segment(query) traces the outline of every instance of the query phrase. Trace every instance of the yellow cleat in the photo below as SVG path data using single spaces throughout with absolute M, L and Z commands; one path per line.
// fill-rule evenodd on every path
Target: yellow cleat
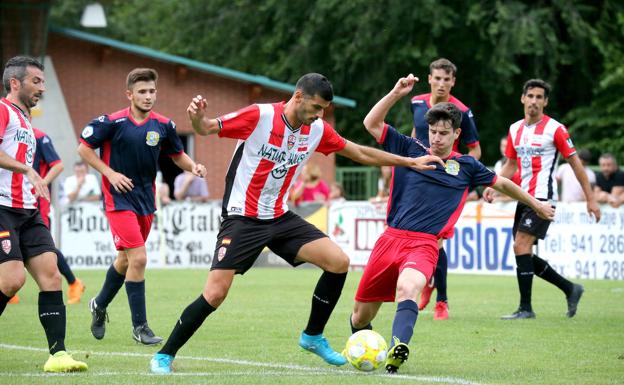
M 407 344 L 401 343 L 397 337 L 393 337 L 394 345 L 389 351 L 386 359 L 385 366 L 387 373 L 391 374 L 395 374 L 398 370 L 401 365 L 408 359 L 409 353 L 409 348 Z
M 54 355 L 50 355 L 47 361 L 44 366 L 44 372 L 52 372 L 56 373 L 67 372 L 74 372 L 85 371 L 88 369 L 88 365 L 86 363 L 79 361 L 73 359 L 72 356 L 65 351 L 57 351 Z
M 74 283 L 70 285 L 69 284 L 68 295 L 68 299 L 67 303 L 70 304 L 75 304 L 79 303 L 82 295 L 85 290 L 85 286 L 81 280 L 80 279 L 76 279 Z

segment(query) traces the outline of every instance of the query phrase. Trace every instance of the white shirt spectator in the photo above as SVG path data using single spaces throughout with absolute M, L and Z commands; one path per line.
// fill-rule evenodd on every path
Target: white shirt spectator
M 96 200 L 101 196 L 101 190 L 96 176 L 92 174 L 86 174 L 84 178 L 84 182 L 73 201 Z M 70 203 L 69 194 L 70 194 L 78 189 L 78 180 L 76 175 L 71 175 L 64 180 L 63 187 L 64 194 L 63 203 L 66 204 Z M 97 199 L 86 199 L 90 197 L 97 197 Z
M 555 175 L 556 179 L 561 182 L 561 188 L 562 190 L 560 200 L 563 202 L 582 202 L 586 201 L 582 188 L 576 177 L 572 168 L 568 163 L 563 163 L 558 168 Z M 596 183 L 596 174 L 588 167 L 584 165 L 584 169 L 590 184 L 593 185 Z

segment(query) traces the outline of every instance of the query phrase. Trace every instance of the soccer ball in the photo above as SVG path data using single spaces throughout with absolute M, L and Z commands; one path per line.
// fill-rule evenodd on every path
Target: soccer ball
M 345 357 L 356 369 L 368 372 L 376 369 L 384 364 L 387 356 L 387 344 L 383 337 L 378 333 L 372 330 L 360 330 L 352 335 L 347 342 L 345 352 Z

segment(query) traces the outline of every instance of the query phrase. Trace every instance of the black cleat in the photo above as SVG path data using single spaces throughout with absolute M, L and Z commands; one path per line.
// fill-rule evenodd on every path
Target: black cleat
M 396 374 L 400 366 L 408 359 L 409 353 L 409 349 L 408 345 L 399 341 L 397 337 L 393 337 L 395 344 L 388 352 L 388 355 L 386 359 L 385 366 L 386 372 L 389 374 Z
M 149 327 L 147 323 L 134 327 L 132 334 L 133 339 L 139 343 L 146 345 L 153 345 L 161 343 L 163 340 L 163 338 L 155 335 L 153 331 Z
M 100 340 L 104 337 L 105 333 L 105 322 L 108 322 L 108 317 L 106 309 L 97 307 L 94 297 L 89 302 L 89 309 L 92 315 L 91 330 L 92 335 L 97 339 Z
M 519 309 L 513 313 L 509 315 L 502 316 L 500 320 L 509 320 L 528 319 L 532 319 L 536 318 L 535 312 Z
M 568 309 L 566 315 L 569 319 L 570 318 L 574 317 L 577 311 L 577 307 L 580 300 L 584 292 L 584 287 L 579 284 L 573 284 L 573 288 L 571 294 L 567 298 L 567 305 Z

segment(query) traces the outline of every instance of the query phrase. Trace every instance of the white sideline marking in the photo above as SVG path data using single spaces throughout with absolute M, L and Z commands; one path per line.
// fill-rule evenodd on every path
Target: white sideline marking
M 271 370 L 251 371 L 230 371 L 185 373 L 175 372 L 169 375 L 162 375 L 145 372 L 108 372 L 88 371 L 87 376 L 124 376 L 128 375 L 151 376 L 199 377 L 235 376 L 281 376 L 285 377 L 319 375 L 327 376 L 332 375 L 350 376 L 359 375 L 381 377 L 385 379 L 408 380 L 422 382 L 431 382 L 458 385 L 488 385 L 488 384 L 471 381 L 458 378 L 405 375 L 400 374 L 392 375 L 359 372 L 355 371 L 297 365 L 217 358 L 192 356 L 182 356 L 175 356 L 179 359 L 201 361 L 270 368 L 279 370 L 290 369 L 301 371 L 302 373 Z M 0 377 L 50 377 L 77 376 L 86 375 L 83 373 L 43 373 L 39 372 L 31 373 L 0 372 Z M 154 354 L 119 352 L 104 352 L 77 350 L 71 352 L 98 356 L 151 358 Z M 0 343 L 0 349 L 42 352 L 48 353 L 48 349 Z

